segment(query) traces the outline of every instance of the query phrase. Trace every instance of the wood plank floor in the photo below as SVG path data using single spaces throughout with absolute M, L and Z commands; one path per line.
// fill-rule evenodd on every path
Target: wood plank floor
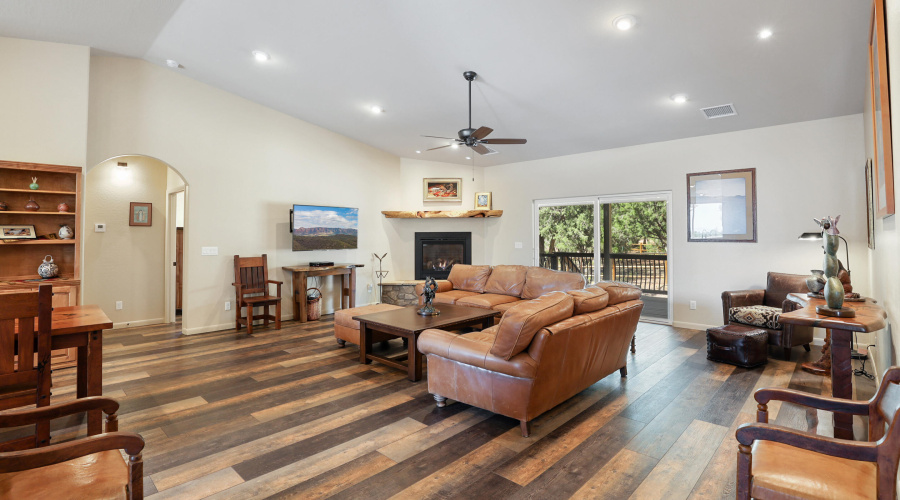
M 252 337 L 230 331 L 182 337 L 178 324 L 109 331 L 104 340 L 104 393 L 121 401 L 120 428 L 145 436 L 145 491 L 151 499 L 350 498 L 611 498 L 717 499 L 734 497 L 735 427 L 754 420 L 753 389 L 765 386 L 789 387 L 816 393 L 830 393 L 830 381 L 798 370 L 798 363 L 814 356 L 797 347 L 793 363 L 772 358 L 764 368 L 748 370 L 705 360 L 705 332 L 641 323 L 637 336 L 637 354 L 629 354 L 627 379 L 613 374 L 534 421 L 532 437 L 522 439 L 517 421 L 459 403 L 438 409 L 427 391 L 427 382 L 410 383 L 401 372 L 378 364 L 359 365 L 357 347 L 337 348 L 330 315 L 315 323 L 285 322 L 281 331 L 258 328 Z M 772 422 L 831 435 L 830 416 L 779 403 L 771 404 Z M 53 401 L 74 398 L 74 369 L 55 370 Z M 81 417 L 56 422 L 54 440 L 67 439 L 84 428 Z M 854 376 L 858 399 L 868 398 L 875 388 L 872 381 Z M 390 342 L 387 350 L 401 351 L 400 340 Z

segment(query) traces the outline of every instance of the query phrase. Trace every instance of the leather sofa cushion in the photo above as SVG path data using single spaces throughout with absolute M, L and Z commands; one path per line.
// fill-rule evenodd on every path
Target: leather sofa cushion
M 537 299 L 521 302 L 507 311 L 502 318 L 493 344 L 489 352 L 500 358 L 507 360 L 526 349 L 537 332 L 542 328 L 572 316 L 574 308 L 574 299 L 566 293 L 560 292 L 551 292 Z
M 751 496 L 757 498 L 778 498 L 789 499 L 812 498 L 832 498 L 846 500 L 876 499 L 876 484 L 877 472 L 875 463 L 850 460 L 806 451 L 789 445 L 770 441 L 755 441 L 752 447 L 752 475 Z
M 809 291 L 806 283 L 807 275 L 798 275 L 773 272 L 767 273 L 767 284 L 764 299 L 764 305 L 768 306 L 781 308 L 784 301 L 789 293 L 806 293 Z
M 433 303 L 455 304 L 459 299 L 466 297 L 473 296 L 478 294 L 474 292 L 459 290 L 453 290 L 446 292 L 436 293 Z
M 585 283 L 583 276 L 576 273 L 561 272 L 537 267 L 528 267 L 526 273 L 526 278 L 524 287 L 521 296 L 524 299 L 535 299 L 551 291 L 564 291 L 579 289 L 583 288 Z
M 601 281 L 592 286 L 599 287 L 603 289 L 609 294 L 608 305 L 613 305 L 632 300 L 640 299 L 642 291 L 639 287 L 630 283 L 614 281 Z
M 499 265 L 493 267 L 484 289 L 484 293 L 490 293 L 520 297 L 525 284 L 526 278 L 527 267 L 518 265 Z
M 607 306 L 609 298 L 608 292 L 600 287 L 586 287 L 585 289 L 579 290 L 571 290 L 566 292 L 574 298 L 574 315 L 583 314 L 597 311 Z
M 514 302 L 504 303 L 495 305 L 492 309 L 496 311 L 500 311 L 501 316 L 506 313 L 509 309 L 516 305 L 523 300 L 518 300 L 520 301 Z
M 779 317 L 782 312 L 782 308 L 760 305 L 755 306 L 733 307 L 729 309 L 729 321 L 778 330 L 782 329 L 782 325 L 779 322 Z
M 520 298 L 512 296 L 489 293 L 482 294 L 476 294 L 458 299 L 456 305 L 475 307 L 487 309 L 491 309 L 497 305 L 506 303 L 519 302 Z
M 486 265 L 480 266 L 459 264 L 455 264 L 451 269 L 448 279 L 452 284 L 454 289 L 480 293 L 484 292 L 485 285 L 491 273 L 491 267 Z

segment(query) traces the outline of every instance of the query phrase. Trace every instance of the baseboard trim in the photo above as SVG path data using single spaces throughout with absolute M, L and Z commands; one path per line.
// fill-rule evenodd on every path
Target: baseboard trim
M 132 321 L 116 323 L 113 324 L 113 329 L 144 326 L 160 324 L 166 323 L 165 318 L 156 318 L 152 319 L 149 319 Z
M 878 348 L 875 346 L 873 346 L 868 348 L 869 359 L 872 363 L 876 386 L 880 386 L 882 379 L 883 372 L 876 362 L 876 359 L 878 359 Z
M 674 327 L 681 328 L 697 330 L 705 330 L 716 327 L 722 325 L 710 325 L 678 321 L 674 321 L 673 324 Z

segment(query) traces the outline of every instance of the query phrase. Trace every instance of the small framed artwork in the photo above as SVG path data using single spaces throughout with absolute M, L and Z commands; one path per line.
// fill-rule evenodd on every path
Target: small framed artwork
M 129 226 L 152 226 L 152 203 L 132 202 L 130 204 L 130 215 Z
M 874 185 L 873 166 L 872 159 L 868 159 L 865 168 L 866 205 L 867 215 L 868 248 L 875 249 L 875 226 L 876 210 L 874 196 Z
M 5 239 L 36 239 L 36 233 L 34 225 L 0 225 L 0 238 Z
M 492 197 L 491 192 L 485 192 L 481 193 L 475 193 L 475 210 L 491 210 L 492 201 Z
M 757 242 L 757 232 L 755 168 L 724 171 L 718 171 L 687 174 L 687 191 L 688 203 L 687 224 L 689 242 Z
M 462 191 L 461 186 L 462 181 L 461 178 L 423 178 L 423 201 L 461 201 L 461 195 Z

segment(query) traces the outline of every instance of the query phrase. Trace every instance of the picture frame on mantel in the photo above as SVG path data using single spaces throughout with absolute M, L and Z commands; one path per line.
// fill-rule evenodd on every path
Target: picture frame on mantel
M 877 215 L 882 218 L 894 215 L 895 209 L 890 110 L 890 100 L 887 69 L 887 50 L 885 30 L 885 8 L 884 0 L 873 0 L 873 6 L 869 42 L 869 93 L 871 97 L 872 122 L 871 124 L 874 141 L 875 203 Z
M 423 178 L 423 201 L 461 201 L 462 187 L 462 178 Z
M 755 168 L 693 173 L 687 174 L 687 216 L 688 242 L 734 242 L 753 243 L 757 242 L 757 214 Z
M 136 202 L 131 202 L 130 205 L 129 226 L 152 226 L 152 203 Z
M 483 192 L 481 193 L 475 193 L 475 199 L 474 206 L 475 210 L 492 210 L 492 192 Z

